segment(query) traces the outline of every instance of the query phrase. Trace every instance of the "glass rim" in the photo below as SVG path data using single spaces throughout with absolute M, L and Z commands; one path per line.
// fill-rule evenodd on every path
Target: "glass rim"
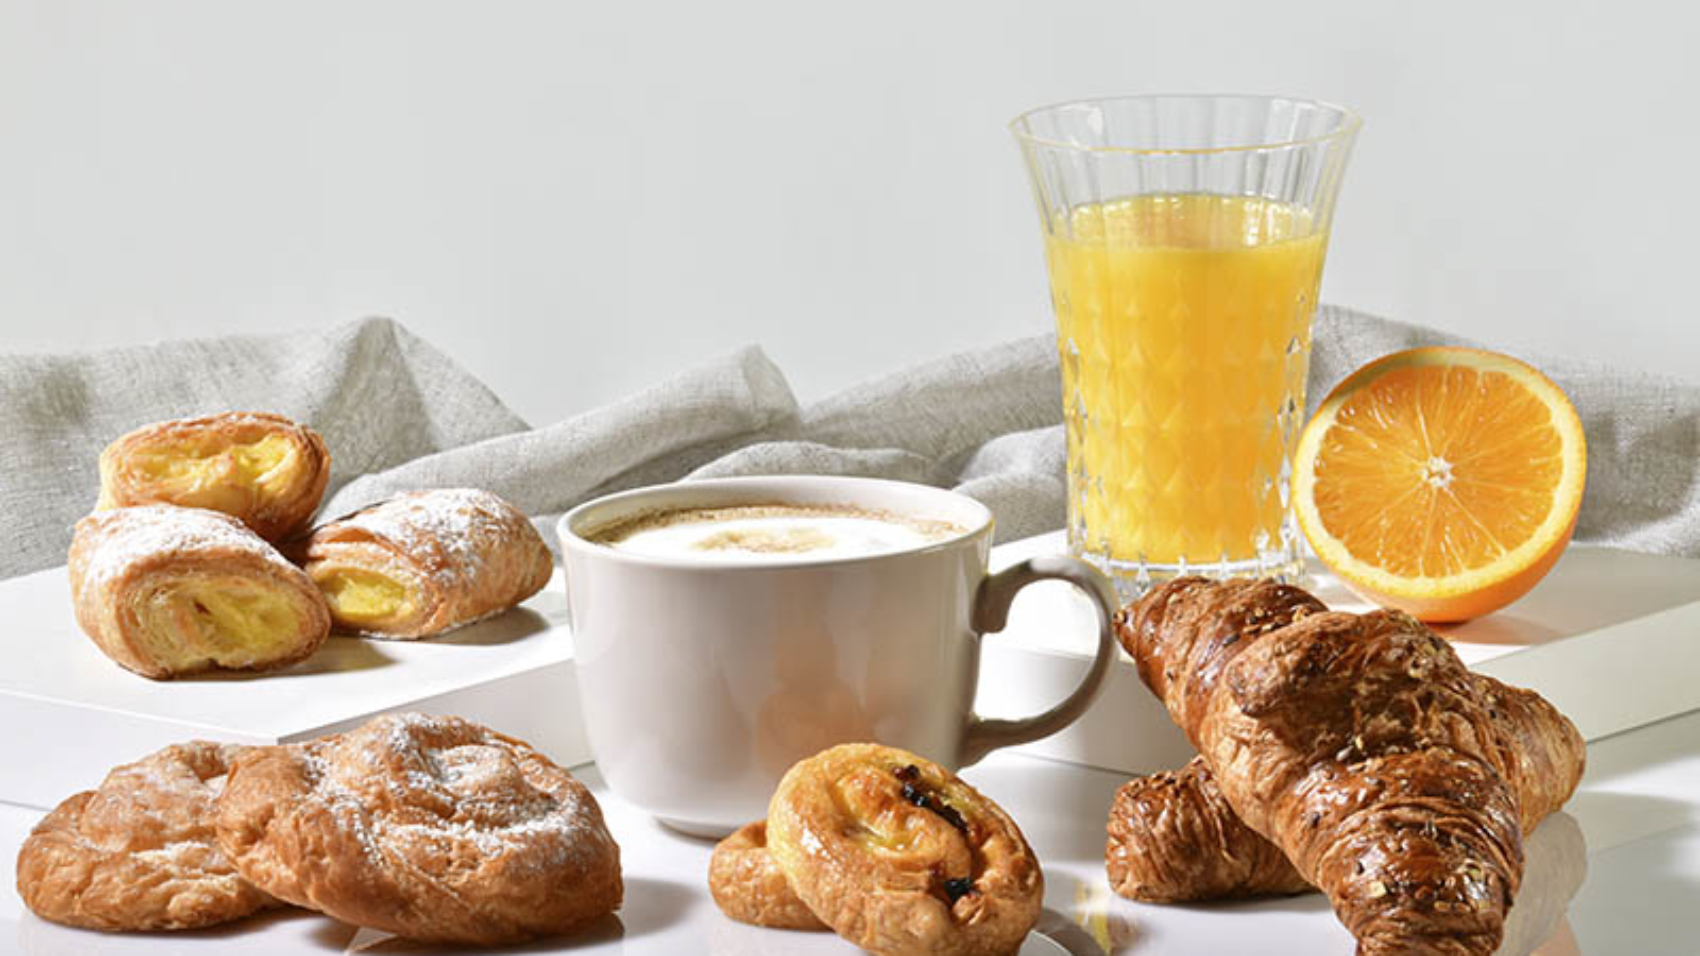
M 1192 155 L 1262 151 L 1303 147 L 1344 139 L 1354 135 L 1362 124 L 1362 117 L 1351 109 L 1332 102 L 1316 99 L 1267 94 L 1122 94 L 1116 95 L 1080 98 L 1051 103 L 1024 111 L 1008 122 L 1007 129 L 1021 142 L 1043 147 L 1083 153 L 1141 155 Z M 1073 108 L 1100 107 L 1105 104 L 1138 100 L 1259 101 L 1266 103 L 1279 102 L 1314 106 L 1338 113 L 1340 123 L 1330 132 L 1306 138 L 1257 143 L 1203 147 L 1085 145 L 1053 139 L 1030 132 L 1022 127 L 1032 118 Z

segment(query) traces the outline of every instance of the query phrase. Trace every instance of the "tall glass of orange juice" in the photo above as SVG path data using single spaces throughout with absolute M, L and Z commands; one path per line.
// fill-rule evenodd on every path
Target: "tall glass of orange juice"
M 1255 96 L 1135 96 L 1061 104 L 1025 113 L 1013 122 L 1038 202 L 1057 326 L 1068 449 L 1068 530 L 1071 550 L 1110 572 L 1129 596 L 1156 580 L 1184 573 L 1293 577 L 1301 566 L 1301 552 L 1288 492 L 1292 450 L 1304 413 L 1311 324 L 1338 190 L 1360 120 L 1347 110 L 1319 102 Z

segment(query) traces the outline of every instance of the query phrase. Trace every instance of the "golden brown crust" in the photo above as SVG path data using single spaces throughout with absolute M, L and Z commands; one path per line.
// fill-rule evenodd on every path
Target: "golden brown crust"
M 823 930 L 828 928 L 798 897 L 782 871 L 767 850 L 766 824 L 764 820 L 746 825 L 717 844 L 711 857 L 708 881 L 711 895 L 723 913 L 734 920 L 770 928 L 802 930 Z
M 98 789 L 72 795 L 46 816 L 24 841 L 17 860 L 17 888 L 27 906 L 42 918 L 72 926 L 105 931 L 189 930 L 241 918 L 277 902 L 240 877 L 220 851 L 212 823 L 216 792 L 230 765 L 245 748 L 197 741 L 173 746 L 111 771 Z
M 506 610 L 542 589 L 552 575 L 553 559 L 540 535 L 521 511 L 492 493 L 477 489 L 443 489 L 407 493 L 322 526 L 286 548 L 316 582 L 332 590 L 337 577 L 352 573 L 384 576 L 405 591 L 403 602 L 387 614 L 359 616 L 339 607 L 334 591 L 328 590 L 338 630 L 393 639 L 411 639 L 440 633 Z
M 96 509 L 158 504 L 205 508 L 232 514 L 267 541 L 280 541 L 306 528 L 325 493 L 332 461 L 319 433 L 277 414 L 261 412 L 229 412 L 142 426 L 113 441 L 100 456 L 101 493 Z M 255 459 L 250 451 L 265 441 L 275 445 L 276 461 Z
M 1501 754 L 1499 764 L 1518 797 L 1522 832 L 1530 835 L 1545 818 L 1561 809 L 1573 794 L 1585 771 L 1586 745 L 1577 727 L 1543 696 L 1531 690 L 1509 686 L 1487 675 L 1471 674 L 1472 678 L 1498 732 L 1496 741 Z
M 1180 580 L 1159 586 L 1118 615 L 1118 634 L 1146 681 L 1199 750 L 1227 801 L 1246 825 L 1278 845 L 1303 876 L 1323 890 L 1364 953 L 1491 953 L 1497 945 L 1522 872 L 1520 808 L 1490 709 L 1449 644 L 1408 615 L 1383 610 L 1359 616 L 1327 612 L 1300 590 L 1267 582 Z
M 1126 897 L 1149 902 L 1175 902 L 1297 893 L 1311 888 L 1280 850 L 1240 822 L 1220 792 L 1202 758 L 1196 758 L 1180 771 L 1135 779 L 1121 788 L 1109 816 L 1105 863 L 1112 888 Z M 1508 686 L 1487 675 L 1469 675 L 1490 715 L 1510 785 L 1517 797 L 1523 833 L 1527 837 L 1549 815 L 1558 811 L 1573 793 L 1585 769 L 1585 744 L 1574 725 L 1536 692 Z
M 1133 779 L 1118 790 L 1107 821 L 1106 871 L 1111 888 L 1120 895 L 1143 902 L 1166 903 L 1300 893 L 1312 889 L 1277 847 L 1246 827 L 1228 805 L 1200 757 L 1180 770 Z
M 1001 808 L 942 767 L 905 751 L 869 743 L 837 746 L 798 763 L 783 778 L 769 807 L 768 848 L 800 899 L 840 936 L 881 956 L 958 956 L 1014 952 L 1038 920 L 1044 886 L 1039 864 L 1018 827 Z
M 128 669 L 156 680 L 220 667 L 249 670 L 275 669 L 309 657 L 329 635 L 330 616 L 322 596 L 309 578 L 234 517 L 210 510 L 157 505 L 99 511 L 77 523 L 67 563 L 74 611 L 80 627 L 108 657 Z
M 217 808 L 217 830 L 223 850 L 245 877 L 279 898 L 316 909 L 343 921 L 425 941 L 493 946 L 563 932 L 618 908 L 623 894 L 618 851 L 592 794 L 568 773 L 525 744 L 458 718 L 404 714 L 382 716 L 347 734 L 261 750 L 236 763 Z

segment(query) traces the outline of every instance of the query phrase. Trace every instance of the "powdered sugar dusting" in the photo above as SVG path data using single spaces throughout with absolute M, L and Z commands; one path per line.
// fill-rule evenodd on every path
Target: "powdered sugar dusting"
M 170 908 L 169 900 L 147 901 L 156 887 L 175 886 L 199 899 L 202 905 L 230 906 L 236 916 L 259 907 L 264 898 L 236 876 L 234 868 L 219 849 L 214 830 L 212 809 L 216 793 L 208 781 L 220 781 L 241 748 L 200 741 L 166 747 L 135 762 L 114 768 L 83 805 L 65 836 L 72 837 L 84 865 L 95 871 L 109 871 L 115 879 L 134 881 L 126 890 L 132 905 L 158 909 L 135 914 L 138 920 L 158 922 Z M 111 886 L 96 880 L 97 888 L 84 891 L 102 893 Z
M 517 746 L 465 721 L 414 714 L 384 715 L 323 747 L 309 745 L 300 755 L 316 799 L 326 802 L 341 825 L 357 838 L 367 856 L 375 861 L 393 854 L 412 860 L 433 860 L 510 858 L 513 865 L 544 872 L 578 868 L 613 843 L 583 789 L 566 773 L 524 746 Z
M 162 505 L 147 505 L 98 512 L 77 522 L 73 556 L 82 555 L 81 588 L 96 593 L 136 562 L 152 555 L 207 549 L 228 549 L 253 554 L 292 576 L 299 573 L 295 567 L 236 518 L 211 510 Z
M 483 565 L 485 553 L 500 544 L 515 513 L 511 506 L 494 494 L 480 489 L 464 488 L 431 490 L 405 494 L 359 512 L 337 523 L 362 530 L 410 552 L 421 541 L 435 542 L 447 560 L 430 570 L 443 587 L 456 587 L 461 580 L 473 578 Z

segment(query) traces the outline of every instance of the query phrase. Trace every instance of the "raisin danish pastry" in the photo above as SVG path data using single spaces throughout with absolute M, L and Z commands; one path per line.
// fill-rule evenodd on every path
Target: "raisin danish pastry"
M 868 743 L 836 746 L 796 764 L 783 778 L 768 809 L 768 848 L 799 898 L 838 935 L 880 956 L 976 956 L 1014 952 L 1039 919 L 1044 882 L 1038 861 L 1016 824 L 1001 808 L 944 768 L 903 750 Z
M 274 413 L 230 412 L 209 416 L 156 423 L 133 430 L 110 444 L 100 456 L 101 490 L 97 510 L 145 504 L 171 504 L 215 510 L 234 515 L 267 541 L 279 541 L 308 527 L 329 481 L 331 461 L 322 438 L 313 430 Z
M 327 637 L 331 620 L 324 600 L 309 578 L 233 516 L 203 509 L 157 505 L 100 511 L 78 522 L 67 562 L 76 621 L 102 651 L 122 667 L 159 680 L 218 667 L 255 670 L 281 667 L 310 656 Z
M 716 844 L 710 861 L 709 884 L 711 895 L 722 912 L 733 920 L 776 929 L 822 930 L 827 927 L 798 897 L 767 848 L 767 823 L 763 820 L 748 824 Z
M 411 639 L 437 634 L 504 611 L 544 588 L 552 572 L 552 555 L 524 513 L 491 492 L 475 489 L 441 489 L 404 494 L 319 527 L 306 538 L 285 546 L 325 595 L 338 629 L 376 637 Z

